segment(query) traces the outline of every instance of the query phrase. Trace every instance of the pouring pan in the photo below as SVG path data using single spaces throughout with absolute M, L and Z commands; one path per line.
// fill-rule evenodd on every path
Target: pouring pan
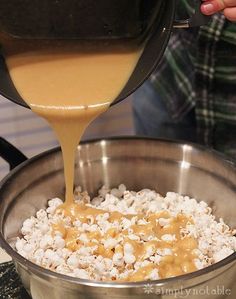
M 209 21 L 209 17 L 202 15 L 200 11 L 201 0 L 192 0 L 195 5 L 195 13 L 189 19 L 183 20 L 175 21 L 175 9 L 178 4 L 178 0 L 112 0 L 101 0 L 97 1 L 91 0 L 46 0 L 42 1 L 34 0 L 29 1 L 27 0 L 0 0 L 0 31 L 15 38 L 34 40 L 43 39 L 67 39 L 90 40 L 106 40 L 110 43 L 115 42 L 137 44 L 143 43 L 144 49 L 142 54 L 131 76 L 121 92 L 111 105 L 113 105 L 124 99 L 138 88 L 149 76 L 158 64 L 164 52 L 167 45 L 173 28 L 185 28 L 203 25 Z M 0 93 L 10 100 L 20 105 L 27 107 L 27 105 L 15 89 L 8 72 L 3 53 L 0 57 Z
M 30 293 L 33 299 L 106 299 L 111 298 L 118 299 L 135 298 L 166 299 L 177 298 L 232 299 L 236 297 L 236 253 L 209 267 L 186 275 L 155 281 L 131 283 L 114 283 L 98 282 L 74 278 L 49 271 L 36 265 L 20 256 L 14 249 L 14 242 L 19 233 L 21 225 L 25 219 L 35 214 L 40 208 L 44 208 L 49 198 L 64 196 L 63 164 L 60 150 L 58 148 L 39 155 L 25 162 L 13 170 L 2 182 L 0 186 L 0 244 L 12 257 L 26 290 Z M 133 138 L 114 138 L 105 140 L 97 140 L 83 143 L 78 146 L 75 169 L 75 184 L 88 191 L 91 196 L 104 184 L 111 188 L 123 182 L 130 190 L 139 190 L 143 188 L 152 188 L 164 195 L 168 190 L 188 195 L 197 199 L 206 201 L 212 208 L 216 217 L 222 217 L 231 227 L 236 227 L 236 168 L 235 164 L 216 152 L 196 145 L 157 139 Z

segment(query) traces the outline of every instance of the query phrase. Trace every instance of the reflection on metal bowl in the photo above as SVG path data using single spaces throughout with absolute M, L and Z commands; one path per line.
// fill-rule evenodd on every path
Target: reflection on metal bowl
M 91 281 L 74 278 L 49 271 L 31 263 L 15 252 L 9 244 L 13 244 L 18 234 L 23 221 L 41 208 L 45 207 L 47 200 L 56 196 L 63 197 L 64 189 L 63 167 L 60 149 L 55 149 L 28 160 L 14 170 L 5 178 L 0 187 L 0 227 L 1 231 L 0 244 L 12 257 L 25 287 L 31 294 L 34 299 L 48 298 L 53 299 L 68 298 L 72 299 L 77 298 L 146 298 L 147 294 L 149 298 L 204 298 L 232 298 L 236 297 L 236 253 L 221 261 L 207 268 L 192 273 L 177 277 L 156 281 L 132 283 L 108 283 Z M 75 184 L 81 186 L 92 195 L 104 184 L 112 187 L 124 182 L 129 189 L 134 190 L 149 188 L 155 189 L 162 194 L 172 191 L 188 195 L 197 199 L 206 201 L 213 209 L 214 214 L 218 217 L 222 217 L 229 226 L 236 227 L 236 167 L 232 161 L 227 161 L 225 157 L 213 151 L 195 145 L 155 139 L 135 138 L 114 138 L 112 139 L 86 142 L 78 146 L 77 152 Z

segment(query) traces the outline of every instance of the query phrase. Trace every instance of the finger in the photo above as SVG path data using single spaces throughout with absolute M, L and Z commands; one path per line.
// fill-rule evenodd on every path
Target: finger
M 233 22 L 236 21 L 236 7 L 232 7 L 230 8 L 225 8 L 223 12 L 225 16 L 228 20 L 233 21 Z
M 201 9 L 202 13 L 207 14 L 205 15 L 210 15 L 223 10 L 228 7 L 232 7 L 236 6 L 236 0 L 212 0 L 208 1 L 203 1 L 205 2 L 201 5 Z

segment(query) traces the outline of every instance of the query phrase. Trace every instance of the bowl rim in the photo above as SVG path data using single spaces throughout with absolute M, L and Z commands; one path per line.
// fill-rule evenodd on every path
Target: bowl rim
M 2 232 L 2 228 L 1 227 L 0 236 L 0 246 L 11 256 L 13 260 L 21 264 L 24 268 L 27 267 L 34 273 L 40 276 L 44 275 L 52 278 L 56 278 L 66 282 L 87 286 L 97 287 L 128 288 L 135 288 L 149 286 L 163 286 L 169 283 L 174 283 L 182 281 L 185 281 L 202 276 L 219 269 L 236 261 L 236 251 L 224 259 L 205 268 L 186 274 L 164 279 L 154 280 L 148 280 L 137 282 L 107 282 L 84 279 L 73 277 L 55 272 L 42 267 L 30 261 L 22 256 L 13 249 L 5 239 Z M 174 144 L 177 146 L 183 146 L 185 145 L 190 146 L 197 150 L 211 154 L 222 161 L 229 167 L 236 171 L 236 162 L 231 158 L 215 150 L 202 145 L 184 141 L 161 138 L 153 138 L 142 136 L 120 136 L 118 137 L 114 137 L 86 140 L 79 143 L 78 148 L 80 145 L 93 144 L 104 142 L 125 141 L 130 140 L 143 141 L 162 142 L 168 144 Z M 49 156 L 60 151 L 60 147 L 55 147 L 55 148 L 45 151 L 25 161 L 9 172 L 9 173 L 0 183 L 0 196 L 4 189 L 7 184 L 8 186 L 8 181 L 13 179 L 19 172 L 30 164 L 47 156 Z

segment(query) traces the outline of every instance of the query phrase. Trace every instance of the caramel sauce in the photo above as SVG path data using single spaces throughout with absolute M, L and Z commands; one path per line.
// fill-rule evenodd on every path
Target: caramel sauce
M 119 94 L 127 82 L 135 67 L 142 52 L 142 47 L 119 42 L 95 41 L 59 40 L 52 40 L 48 41 L 40 40 L 25 40 L 15 39 L 4 36 L 0 36 L 4 51 L 7 66 L 12 80 L 18 92 L 34 112 L 47 120 L 55 132 L 61 145 L 64 163 L 64 169 L 66 190 L 65 199 L 66 204 L 72 204 L 74 200 L 73 190 L 74 180 L 74 165 L 76 149 L 85 130 L 91 121 L 95 119 L 98 115 L 107 110 L 110 104 Z
M 78 220 L 82 222 L 83 223 L 87 223 L 89 219 L 89 218 L 93 217 L 94 218 L 99 215 L 105 214 L 106 213 L 104 210 L 100 209 L 96 209 L 88 206 L 82 203 L 74 203 L 70 204 L 64 203 L 64 204 L 60 206 L 57 210 L 60 213 L 64 213 L 62 214 L 66 217 L 70 217 L 72 221 Z
M 158 265 L 150 265 L 142 267 L 133 274 L 121 281 L 142 281 L 155 269 L 157 269 L 161 278 L 165 278 L 172 277 L 195 271 L 196 269 L 194 262 L 195 257 L 194 251 L 198 246 L 197 241 L 191 237 L 181 237 L 181 228 L 185 228 L 187 224 L 192 223 L 192 219 L 183 214 L 179 214 L 175 217 L 171 217 L 167 211 L 156 213 L 147 214 L 127 215 L 116 212 L 108 212 L 101 209 L 95 208 L 82 203 L 75 203 L 69 206 L 62 205 L 57 209 L 57 213 L 70 217 L 74 221 L 78 220 L 89 224 L 92 218 L 95 225 L 97 222 L 96 217 L 105 213 L 109 214 L 108 220 L 110 223 L 117 221 L 119 225 L 123 219 L 130 219 L 135 216 L 138 219 L 143 219 L 148 224 L 136 224 L 130 226 L 134 234 L 138 236 L 144 236 L 148 238 L 145 242 L 141 240 L 130 240 L 127 228 L 120 231 L 115 227 L 109 228 L 104 235 L 97 231 L 84 233 L 89 241 L 84 243 L 79 240 L 80 232 L 77 228 L 66 228 L 61 222 L 54 224 L 53 231 L 59 231 L 65 239 L 66 247 L 72 251 L 78 250 L 82 246 L 98 246 L 93 254 L 98 255 L 111 259 L 115 253 L 119 253 L 124 254 L 124 244 L 129 243 L 133 248 L 133 253 L 137 261 L 144 261 L 149 248 L 152 248 L 154 253 L 158 250 L 171 249 L 173 254 L 171 255 L 165 255 Z M 120 244 L 114 248 L 105 248 L 100 239 L 117 239 L 123 237 L 123 244 Z M 161 218 L 170 219 L 169 225 L 162 227 L 158 221 Z M 175 239 L 168 241 L 162 240 L 162 236 L 167 234 L 175 235 Z M 125 270 L 121 268 L 120 271 Z
M 119 212 L 115 211 L 111 213 L 109 213 L 109 221 L 112 222 L 118 221 L 118 223 L 123 216 L 123 214 Z M 129 219 L 133 217 L 133 215 L 126 215 L 126 218 Z
M 65 237 L 67 232 L 66 230 L 65 223 L 62 221 L 55 223 L 52 225 L 52 228 L 53 232 L 57 232 L 56 231 L 60 232 L 60 233 L 64 239 Z
M 152 271 L 156 269 L 159 270 L 159 267 L 155 265 L 147 265 L 149 266 L 145 266 L 138 269 L 135 273 L 130 275 L 131 276 L 127 277 L 129 278 L 123 281 L 131 281 L 129 282 L 138 281 L 143 281 Z

